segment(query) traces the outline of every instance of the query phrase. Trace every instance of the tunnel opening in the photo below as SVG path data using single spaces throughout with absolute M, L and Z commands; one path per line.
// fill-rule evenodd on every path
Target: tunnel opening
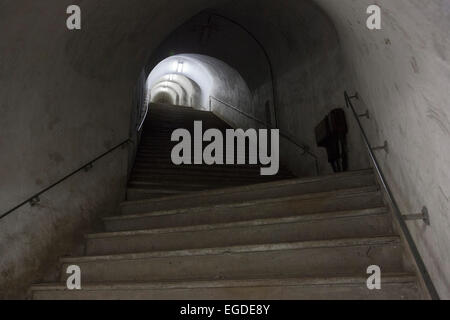
M 158 97 L 160 92 L 171 93 L 171 103 L 175 105 L 191 107 L 196 109 L 203 110 L 212 111 L 213 106 L 211 100 L 215 98 L 226 101 L 228 104 L 240 107 L 247 107 L 251 103 L 250 92 L 246 83 L 238 71 L 234 69 L 224 62 L 211 56 L 196 54 L 177 54 L 164 59 L 155 66 L 149 74 L 145 84 L 146 92 L 146 102 L 155 102 L 155 97 Z
M 316 145 L 314 133 L 315 127 L 327 113 L 339 106 L 344 89 L 341 70 L 342 60 L 337 34 L 328 17 L 315 6 L 303 4 L 294 11 L 302 17 L 311 16 L 318 19 L 316 23 L 310 22 L 312 28 L 317 29 L 317 34 L 312 35 L 311 31 L 306 32 L 304 26 L 297 23 L 289 5 L 264 4 L 264 13 L 270 8 L 281 13 L 288 18 L 289 23 L 274 22 L 268 25 L 250 9 L 251 4 L 260 7 L 252 1 L 237 4 L 232 1 L 221 6 L 205 10 L 191 17 L 174 29 L 153 51 L 145 67 L 151 81 L 146 86 L 153 86 L 160 80 L 159 88 L 170 87 L 180 92 L 174 96 L 184 96 L 183 90 L 170 83 L 170 74 L 179 75 L 182 70 L 189 71 L 189 63 L 184 63 L 182 58 L 185 52 L 190 52 L 185 56 L 209 57 L 220 61 L 238 73 L 239 83 L 233 87 L 228 84 L 237 80 L 223 72 L 214 74 L 195 81 L 201 89 L 199 107 L 204 110 L 210 109 L 232 126 L 238 128 L 279 128 L 283 133 L 281 137 L 281 153 L 285 155 L 282 161 L 292 172 L 301 177 L 333 172 L 328 163 L 326 153 Z M 349 170 L 363 169 L 368 167 L 368 157 L 358 151 L 349 156 Z M 352 124 L 349 141 L 349 150 L 363 149 L 355 124 Z M 223 89 L 211 94 L 211 85 L 220 82 Z M 202 61 L 208 70 L 211 66 L 211 62 Z M 299 26 L 300 33 L 287 27 Z M 159 68 L 167 70 L 163 73 L 157 72 Z M 232 5 L 238 5 L 238 9 L 232 9 Z
M 164 92 L 165 90 L 169 91 L 171 89 L 167 88 L 164 88 L 163 90 L 162 88 L 162 92 L 158 92 L 153 95 L 151 102 L 154 103 L 161 104 L 165 104 L 176 105 L 177 103 L 177 101 L 175 101 L 173 96 L 168 92 Z

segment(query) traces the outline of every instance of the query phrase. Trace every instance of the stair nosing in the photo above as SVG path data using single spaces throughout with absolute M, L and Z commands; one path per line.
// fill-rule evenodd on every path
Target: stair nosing
M 149 281 L 127 282 L 88 283 L 82 286 L 82 291 L 130 290 L 175 289 L 223 288 L 256 287 L 270 287 L 281 286 L 285 287 L 298 286 L 310 287 L 313 286 L 352 286 L 366 284 L 368 278 L 363 275 L 348 275 L 344 276 L 318 277 L 298 277 L 294 278 L 288 277 L 284 278 L 248 279 L 205 280 L 179 281 Z M 395 273 L 385 274 L 381 280 L 381 284 L 396 284 L 417 283 L 417 277 L 411 273 L 403 272 L 405 273 Z M 68 291 L 67 286 L 62 283 L 43 283 L 31 286 L 31 291 Z
M 284 251 L 332 248 L 351 247 L 368 246 L 366 245 L 377 246 L 400 244 L 400 237 L 395 235 L 383 236 L 364 238 L 336 239 L 330 240 L 320 240 L 265 244 L 247 245 L 194 249 L 171 250 L 161 251 L 136 253 L 116 254 L 91 256 L 71 257 L 60 258 L 61 263 L 65 264 L 70 263 L 84 263 L 108 261 L 135 260 L 142 260 L 156 258 L 181 257 L 204 256 L 212 255 L 235 254 Z
M 159 210 L 135 214 L 106 217 L 102 218 L 104 221 L 108 221 L 129 219 L 164 216 L 183 214 L 195 210 L 199 210 L 204 211 L 209 209 L 230 208 L 235 208 L 248 207 L 265 204 L 279 203 L 289 201 L 300 200 L 308 200 L 324 198 L 330 196 L 334 196 L 338 198 L 344 198 L 360 194 L 375 193 L 380 193 L 379 188 L 376 185 L 372 186 L 347 189 L 342 189 L 324 192 L 319 192 L 307 193 L 299 195 L 277 198 L 261 199 L 248 201 L 244 201 L 232 203 L 213 204 L 213 205 L 189 207 L 165 210 Z
M 182 192 L 190 192 L 188 191 L 183 190 L 165 189 L 143 189 L 132 187 L 128 187 L 127 190 L 127 192 L 131 191 L 136 192 L 155 193 L 165 193 L 178 194 Z
M 270 182 L 261 183 L 257 184 L 234 187 L 224 188 L 220 189 L 196 192 L 193 194 L 176 196 L 180 199 L 187 197 L 191 197 L 207 195 L 218 195 L 223 194 L 236 193 L 244 191 L 254 191 L 256 186 L 258 190 L 268 189 L 286 186 L 300 184 L 298 185 L 333 179 L 339 179 L 348 177 L 359 176 L 373 175 L 373 169 L 365 169 L 367 170 L 354 171 L 340 174 L 337 176 L 336 174 L 332 175 L 317 177 L 290 179 L 286 179 Z M 156 201 L 161 201 L 173 199 L 172 197 L 164 197 L 166 198 L 144 200 L 132 201 L 127 201 L 120 204 L 121 207 L 131 206 L 133 205 L 146 203 Z
M 187 226 L 136 230 L 109 232 L 93 233 L 85 235 L 85 239 L 101 239 L 133 236 L 159 234 L 179 233 L 190 232 L 195 232 L 228 229 L 265 226 L 304 222 L 341 219 L 362 217 L 388 215 L 388 211 L 386 207 L 375 207 L 377 208 L 372 208 L 356 210 L 347 210 L 323 212 L 278 218 L 273 218 L 253 219 L 242 221 L 223 223 L 203 224 Z
M 172 185 L 176 183 L 172 182 L 169 184 L 162 182 L 141 181 L 129 181 L 128 184 L 133 184 L 152 185 L 158 185 L 156 186 L 165 185 Z M 204 187 L 204 184 L 182 184 L 184 185 L 179 185 L 182 187 Z M 122 203 L 136 203 L 144 201 L 155 201 L 151 199 L 149 199 L 147 200 L 127 201 Z M 136 187 L 134 187 L 129 187 L 126 189 L 132 189 Z

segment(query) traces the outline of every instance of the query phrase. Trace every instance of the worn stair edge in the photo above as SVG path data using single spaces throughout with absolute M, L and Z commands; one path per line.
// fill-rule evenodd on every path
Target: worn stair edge
M 207 288 L 253 287 L 290 286 L 325 286 L 356 285 L 366 285 L 367 281 L 367 276 L 342 276 L 338 277 L 318 277 L 296 278 L 282 278 L 260 279 L 234 280 L 212 280 L 190 281 L 178 281 L 146 282 L 123 282 L 101 283 L 87 283 L 82 286 L 82 290 L 88 291 L 91 290 L 95 291 L 124 290 L 139 290 L 162 289 L 184 289 Z M 385 274 L 381 279 L 381 283 L 385 284 L 389 283 L 393 284 L 416 283 L 417 279 L 414 274 L 404 273 L 394 273 L 392 274 Z M 50 283 L 46 284 L 36 284 L 31 287 L 31 291 L 47 291 L 51 290 L 58 291 L 68 291 L 67 287 L 62 283 Z
M 228 169 L 212 169 L 204 167 L 199 167 L 194 169 L 188 168 L 181 169 L 179 168 L 167 168 L 155 167 L 148 169 L 134 168 L 133 172 L 133 176 L 140 176 L 144 177 L 149 176 L 158 176 L 162 175 L 173 176 L 179 175 L 194 176 L 199 174 L 206 173 L 213 177 L 222 175 L 230 177 L 238 176 L 240 179 L 244 178 L 270 178 L 274 176 L 268 176 L 264 177 L 260 176 L 260 169 L 252 171 L 242 171 L 230 168 Z M 277 177 L 281 180 L 292 178 L 294 177 L 291 174 L 279 173 L 273 177 Z
M 165 198 L 144 200 L 132 201 L 127 201 L 120 204 L 121 207 L 124 207 L 134 205 L 151 203 L 153 201 L 173 200 L 174 201 L 193 197 L 211 195 L 216 195 L 234 193 L 238 193 L 248 191 L 254 191 L 266 189 L 277 188 L 277 187 L 294 185 L 311 183 L 329 180 L 334 180 L 347 177 L 358 176 L 373 175 L 373 169 L 366 169 L 368 170 L 354 171 L 350 172 L 318 177 L 313 177 L 297 179 L 288 179 L 271 182 L 266 182 L 257 184 L 234 187 L 217 189 L 210 191 L 203 191 L 197 192 L 187 195 L 182 195 L 175 197 L 169 197 Z
M 252 176 L 239 176 L 235 174 L 231 175 L 216 175 L 212 174 L 208 175 L 206 172 L 202 175 L 194 174 L 187 174 L 179 175 L 174 173 L 170 175 L 160 174 L 143 175 L 141 174 L 132 174 L 130 179 L 136 181 L 156 181 L 160 180 L 169 181 L 176 181 L 182 183 L 194 179 L 198 181 L 205 182 L 209 182 L 213 181 L 217 183 L 221 181 L 235 182 L 237 183 L 241 182 L 245 182 L 249 184 L 256 184 L 259 182 L 267 182 L 276 181 L 280 179 L 278 176 L 268 176 L 262 177 L 258 175 Z M 285 179 L 281 178 L 281 180 L 287 180 Z
M 134 192 L 151 193 L 158 194 L 156 193 L 167 194 L 172 194 L 177 195 L 184 192 L 188 192 L 190 191 L 183 190 L 165 189 L 141 189 L 133 187 L 129 187 L 128 189 L 127 187 L 127 192 Z
M 180 227 L 164 228 L 137 230 L 112 232 L 94 233 L 85 235 L 85 239 L 100 239 L 118 237 L 126 237 L 136 235 L 164 234 L 169 233 L 204 231 L 224 229 L 251 227 L 272 225 L 285 224 L 300 222 L 305 222 L 326 220 L 333 219 L 340 219 L 371 216 L 384 215 L 388 213 L 387 208 L 383 207 L 377 208 L 330 212 L 307 214 L 298 216 L 278 218 L 255 219 L 235 222 L 197 225 Z
M 247 201 L 242 201 L 234 203 L 218 204 L 185 208 L 173 209 L 168 210 L 150 211 L 143 213 L 128 215 L 123 215 L 107 217 L 102 218 L 105 221 L 119 220 L 128 219 L 173 215 L 186 213 L 194 211 L 205 211 L 213 209 L 252 207 L 261 205 L 281 203 L 289 201 L 298 201 L 333 197 L 336 198 L 344 198 L 362 194 L 376 193 L 380 193 L 378 187 L 374 186 L 367 187 L 347 189 L 325 192 L 318 192 L 280 198 L 274 198 L 257 200 Z
M 104 261 L 136 260 L 171 257 L 183 257 L 231 254 L 263 252 L 269 252 L 327 248 L 351 247 L 366 246 L 373 246 L 396 245 L 400 244 L 400 237 L 396 236 L 376 237 L 352 239 L 325 240 L 319 241 L 306 241 L 286 243 L 279 243 L 251 245 L 247 245 L 213 248 L 191 249 L 152 252 L 119 254 L 113 255 L 88 256 L 74 257 L 66 257 L 59 259 L 62 264 L 76 263 L 84 263 Z
M 128 184 L 130 185 L 139 184 L 143 186 L 171 186 L 183 188 L 193 187 L 191 188 L 199 187 L 203 187 L 206 185 L 204 184 L 189 184 L 177 185 L 177 183 L 169 181 L 155 182 L 157 181 L 129 181 Z M 147 201 L 152 201 L 150 198 L 149 200 L 129 201 L 123 203 L 137 203 Z M 186 198 L 187 195 L 185 195 L 181 198 Z

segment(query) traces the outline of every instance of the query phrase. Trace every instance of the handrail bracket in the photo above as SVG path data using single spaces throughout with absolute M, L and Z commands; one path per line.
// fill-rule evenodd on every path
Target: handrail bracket
M 33 207 L 40 203 L 40 201 L 41 201 L 39 196 L 35 196 L 37 197 L 33 197 L 29 202 L 30 206 Z
M 429 212 L 427 208 L 427 207 L 424 206 L 421 213 L 415 214 L 404 215 L 402 216 L 405 221 L 407 221 L 422 220 L 427 226 L 431 226 Z
M 389 153 L 389 145 L 387 141 L 385 141 L 383 146 L 373 147 L 372 146 L 372 151 L 380 151 L 382 150 L 386 152 L 387 153 Z
M 91 163 L 87 164 L 84 168 L 85 172 L 89 172 L 92 168 L 93 170 L 93 163 Z

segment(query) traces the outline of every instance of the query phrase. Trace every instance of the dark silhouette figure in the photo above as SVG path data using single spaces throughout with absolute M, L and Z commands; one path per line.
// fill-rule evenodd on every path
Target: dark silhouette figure
M 335 172 L 343 172 L 348 171 L 348 159 L 347 140 L 348 128 L 344 109 L 334 109 L 322 120 L 316 128 L 316 138 L 318 146 L 326 148 L 328 156 L 328 160 Z

